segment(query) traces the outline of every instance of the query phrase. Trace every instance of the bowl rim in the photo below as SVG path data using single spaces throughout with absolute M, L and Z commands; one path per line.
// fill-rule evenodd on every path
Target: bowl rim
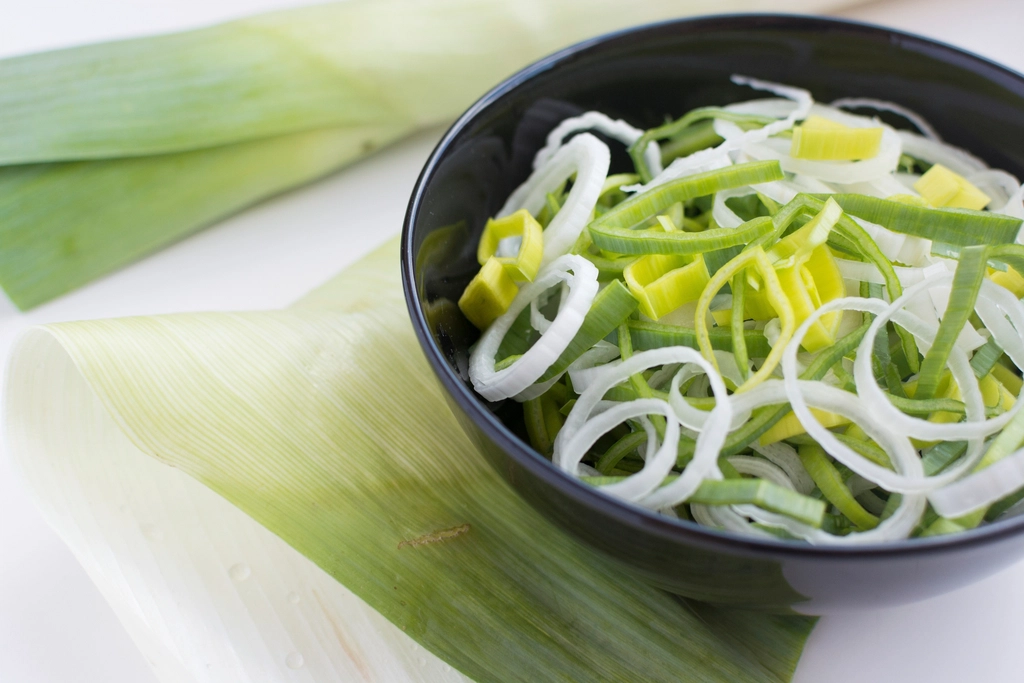
M 643 24 L 595 36 L 567 47 L 538 60 L 511 75 L 480 97 L 452 124 L 435 147 L 417 178 L 405 215 L 401 240 L 401 273 L 405 299 L 416 336 L 431 367 L 444 388 L 480 429 L 521 467 L 575 503 L 615 518 L 620 523 L 664 540 L 747 556 L 771 559 L 796 558 L 889 558 L 941 554 L 959 549 L 987 545 L 1024 532 L 1024 515 L 955 534 L 844 546 L 820 546 L 774 538 L 761 538 L 708 528 L 686 520 L 674 519 L 605 495 L 560 470 L 512 432 L 452 370 L 432 337 L 416 291 L 413 252 L 414 225 L 427 187 L 452 144 L 480 114 L 539 75 L 617 41 L 666 30 L 685 33 L 713 29 L 827 31 L 861 35 L 897 44 L 903 49 L 920 52 L 944 62 L 964 68 L 1024 99 L 1024 74 L 951 44 L 879 25 L 845 19 L 794 14 L 764 13 L 703 15 Z

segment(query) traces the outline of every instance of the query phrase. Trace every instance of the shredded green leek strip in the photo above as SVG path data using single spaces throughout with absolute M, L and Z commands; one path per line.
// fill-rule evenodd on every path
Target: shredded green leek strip
M 633 353 L 632 340 L 628 330 L 627 322 L 623 322 L 617 329 L 617 339 L 622 360 L 626 360 L 632 357 Z M 637 397 L 642 398 L 651 398 L 655 394 L 642 373 L 631 374 L 629 381 Z M 665 417 L 660 415 L 651 415 L 650 419 L 660 437 L 664 438 L 665 428 Z
M 639 351 L 679 345 L 697 348 L 696 329 L 649 321 L 629 320 L 628 325 L 634 349 Z M 761 331 L 741 328 L 745 345 L 752 358 L 766 358 L 772 349 Z M 714 328 L 708 331 L 708 336 L 712 349 L 735 352 L 733 331 L 722 328 Z
M 662 230 L 648 231 L 635 231 L 630 229 L 660 214 L 677 202 L 713 194 L 721 190 L 782 179 L 783 175 L 777 160 L 746 163 L 670 181 L 625 200 L 591 223 L 588 228 L 595 245 L 604 250 L 621 254 L 676 253 L 696 253 L 748 242 L 758 235 L 748 235 L 746 241 L 707 239 L 697 242 L 689 241 L 696 235 L 703 235 L 707 233 L 666 233 Z M 643 241 L 653 240 L 651 246 L 643 246 Z M 673 242 L 689 243 L 688 247 Z
M 942 374 L 946 367 L 949 354 L 973 311 L 977 296 L 986 273 L 987 248 L 983 246 L 973 246 L 962 249 L 960 259 L 957 265 L 949 297 L 949 302 L 932 345 L 922 362 L 915 397 L 919 399 L 930 399 L 937 389 Z
M 863 531 L 876 527 L 880 521 L 878 517 L 868 512 L 852 495 L 839 471 L 833 466 L 822 448 L 815 445 L 806 445 L 797 449 L 800 459 L 806 470 L 827 500 L 833 504 L 852 522 Z
M 714 356 L 706 320 L 711 300 L 718 292 L 733 276 L 749 267 L 753 267 L 761 276 L 768 301 L 780 319 L 781 327 L 779 338 L 760 368 L 737 388 L 738 393 L 751 388 L 768 378 L 780 362 L 784 350 L 796 328 L 795 316 L 791 305 L 782 288 L 775 270 L 762 248 L 758 246 L 743 252 L 720 270 L 712 277 L 698 301 L 695 316 L 695 325 L 698 347 L 704 357 L 717 368 L 717 360 Z M 771 219 L 767 218 L 768 224 L 771 225 Z
M 826 506 L 824 502 L 799 493 L 762 479 L 732 478 L 718 481 L 705 480 L 687 502 L 708 505 L 728 505 L 751 504 L 766 510 L 787 516 L 820 529 L 824 517 Z
M 743 380 L 745 381 L 749 378 L 750 372 L 744 324 L 745 317 L 744 312 L 744 302 L 746 286 L 746 271 L 740 271 L 731 280 L 732 303 L 731 324 L 732 351 Z
M 1020 219 L 996 213 L 961 209 L 931 208 L 855 194 L 836 194 L 830 196 L 838 202 L 847 213 L 883 226 L 894 231 L 960 246 L 1013 244 L 1023 223 Z
M 946 398 L 921 399 L 915 394 L 914 398 L 901 397 L 887 392 L 885 395 L 893 405 L 901 411 L 909 415 L 929 415 L 936 412 L 946 412 L 964 415 L 966 411 L 965 405 L 962 401 Z
M 666 165 L 676 158 L 686 156 L 700 150 L 715 146 L 724 141 L 715 131 L 713 121 L 707 120 L 691 126 L 660 144 L 662 165 Z
M 751 124 L 759 126 L 763 126 L 775 120 L 769 117 L 740 113 L 716 107 L 706 107 L 692 110 L 680 118 L 656 128 L 649 129 L 635 142 L 629 148 L 630 155 L 643 183 L 648 183 L 653 177 L 644 157 L 644 153 L 650 142 L 671 138 L 675 137 L 694 124 L 716 118 L 742 124 Z
M 542 402 L 543 396 L 523 402 L 523 406 L 526 431 L 532 447 L 540 453 L 547 455 L 552 452 L 554 439 L 548 432 Z
M 882 467 L 892 469 L 891 461 L 888 455 L 883 449 L 873 442 L 855 438 L 839 433 L 834 433 L 835 438 L 869 460 Z
M 645 432 L 641 431 L 634 431 L 622 437 L 617 441 L 600 457 L 595 465 L 595 469 L 604 474 L 608 474 L 619 462 L 624 456 L 642 446 L 647 440 L 647 436 Z
M 619 327 L 637 307 L 637 301 L 619 280 L 612 282 L 598 293 L 579 330 L 558 358 L 536 382 L 543 383 L 561 374 L 584 353 Z
M 592 239 L 601 249 L 622 254 L 696 254 L 721 250 L 730 247 L 746 244 L 771 231 L 773 226 L 771 217 L 759 217 L 747 222 L 736 228 L 716 228 L 694 233 L 680 231 L 672 232 L 665 232 L 661 230 L 634 230 L 626 228 L 616 228 L 593 224 L 589 228 Z

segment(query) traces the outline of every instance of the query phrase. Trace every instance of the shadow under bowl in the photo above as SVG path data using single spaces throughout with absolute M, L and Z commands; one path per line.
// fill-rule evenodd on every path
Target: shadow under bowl
M 945 139 L 1014 174 L 1024 175 L 1024 76 L 953 47 L 892 30 L 839 20 L 775 15 L 732 15 L 673 21 L 620 32 L 583 42 L 538 62 L 504 81 L 472 106 L 446 133 L 422 171 L 409 204 L 402 241 L 402 273 L 407 303 L 417 336 L 458 420 L 497 471 L 528 502 L 567 532 L 607 554 L 635 577 L 684 596 L 738 607 L 819 614 L 840 610 L 894 605 L 931 597 L 984 578 L 1024 556 L 1024 515 L 956 535 L 856 547 L 824 548 L 799 543 L 742 537 L 662 516 L 610 498 L 563 473 L 532 449 L 524 435 L 520 408 L 510 401 L 492 405 L 474 393 L 467 379 L 468 348 L 479 335 L 453 304 L 478 268 L 474 252 L 484 224 L 531 171 L 532 160 L 549 130 L 565 117 L 594 108 L 645 129 L 699 106 L 721 105 L 762 96 L 728 81 L 737 73 L 809 89 L 819 102 L 854 96 L 893 101 L 923 114 Z M 632 170 L 621 144 L 613 144 L 612 172 Z

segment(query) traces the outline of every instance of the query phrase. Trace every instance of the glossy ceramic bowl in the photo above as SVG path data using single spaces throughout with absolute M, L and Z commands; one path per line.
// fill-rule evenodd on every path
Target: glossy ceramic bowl
M 1024 175 L 1024 76 L 947 45 L 887 29 L 836 20 L 768 15 L 735 15 L 666 22 L 589 40 L 540 61 L 503 82 L 473 105 L 444 136 L 423 170 L 409 204 L 402 242 L 402 272 L 410 316 L 424 351 L 462 425 L 496 469 L 521 496 L 564 530 L 616 559 L 627 571 L 649 582 L 687 597 L 745 607 L 813 613 L 904 603 L 943 593 L 989 575 L 1024 556 L 1024 516 L 957 535 L 850 548 L 823 548 L 792 542 L 752 539 L 670 519 L 612 499 L 562 473 L 531 448 L 522 428 L 521 411 L 510 402 L 490 404 L 474 393 L 467 379 L 468 348 L 479 335 L 452 304 L 476 271 L 475 247 L 485 221 L 530 173 L 532 159 L 550 129 L 568 115 L 595 108 L 644 129 L 701 105 L 720 105 L 764 95 L 730 84 L 729 75 L 738 73 L 808 88 L 820 102 L 853 95 L 895 101 L 924 115 L 946 139 L 1019 176 Z M 620 145 L 613 144 L 612 173 L 632 169 Z

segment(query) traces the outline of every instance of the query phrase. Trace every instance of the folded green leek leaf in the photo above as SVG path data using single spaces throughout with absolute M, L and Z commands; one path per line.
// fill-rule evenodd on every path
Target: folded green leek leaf
M 157 469 L 179 478 L 183 472 L 234 504 L 340 582 L 401 630 L 382 636 L 402 647 L 406 635 L 475 681 L 608 680 L 789 681 L 813 619 L 749 614 L 689 604 L 626 577 L 609 562 L 550 525 L 505 485 L 461 432 L 419 350 L 405 311 L 397 276 L 397 242 L 392 242 L 290 310 L 263 313 L 189 314 L 51 325 L 29 331 L 15 348 L 5 393 L 4 421 L 12 455 L 31 483 L 48 517 L 67 538 L 87 537 L 105 514 L 113 525 L 151 499 L 174 494 L 154 484 Z M 148 585 L 130 594 L 119 612 L 144 647 L 165 680 L 288 680 L 288 672 L 306 667 L 311 680 L 346 680 L 342 664 L 323 663 L 343 650 L 360 677 L 381 680 L 458 680 L 441 664 L 423 657 L 420 669 L 379 653 L 375 659 L 353 646 L 344 622 L 357 616 L 331 603 L 325 589 L 296 588 L 296 595 L 264 594 L 265 587 L 288 583 L 263 574 L 288 569 L 239 552 L 239 541 L 199 522 L 181 558 L 170 557 L 157 525 L 138 518 L 145 541 L 111 536 L 109 544 L 71 544 L 100 585 Z M 179 580 L 217 606 L 212 619 L 198 620 L 167 587 Z M 156 468 L 102 471 L 59 479 L 65 468 L 102 468 L 112 449 Z M 226 569 L 217 581 L 204 581 L 189 563 L 214 546 Z M 333 629 L 319 632 L 298 608 L 310 604 L 332 617 Z M 114 487 L 109 500 L 79 501 L 91 480 Z M 197 628 L 174 631 L 161 625 L 191 619 Z M 217 675 L 204 670 L 204 657 L 224 668 Z
M 490 87 L 536 58 L 579 40 L 624 26 L 689 14 L 757 9 L 762 4 L 753 0 L 710 1 L 645 0 L 631 4 L 628 13 L 616 0 L 592 0 L 583 8 L 572 0 L 352 0 L 264 14 L 194 31 L 91 45 L 0 60 L 0 285 L 21 310 L 38 305 L 255 202 L 334 170 L 405 134 L 452 119 Z M 773 9 L 807 12 L 852 4 L 857 0 L 791 0 Z

